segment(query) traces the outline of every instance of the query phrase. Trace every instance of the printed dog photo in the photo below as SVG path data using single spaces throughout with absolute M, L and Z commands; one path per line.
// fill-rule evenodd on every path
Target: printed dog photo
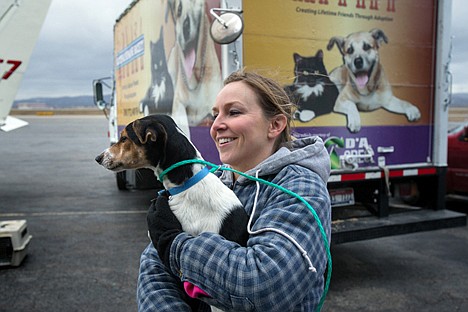
M 379 49 L 383 43 L 388 43 L 388 39 L 383 30 L 379 29 L 373 29 L 367 32 L 358 32 L 350 34 L 345 37 L 336 36 L 331 38 L 326 48 L 330 50 L 336 45 L 343 58 L 344 64 L 334 69 L 330 74 L 330 78 L 336 85 L 340 91 L 334 107 L 335 112 L 346 115 L 347 119 L 347 127 L 350 132 L 358 132 L 361 128 L 361 121 L 359 111 L 367 112 L 382 108 L 390 112 L 398 114 L 405 114 L 409 122 L 419 120 L 421 116 L 419 109 L 414 105 L 393 95 L 392 89 L 390 84 L 386 77 L 383 66 L 380 61 L 379 54 Z
M 208 125 L 211 121 L 211 109 L 217 94 L 222 86 L 222 78 L 220 66 L 214 43 L 209 34 L 210 23 L 205 8 L 205 0 L 168 0 L 170 14 L 174 22 L 176 37 L 176 42 L 170 53 L 168 60 L 168 66 L 175 90 L 172 111 L 172 116 L 183 131 L 189 135 L 189 126 Z

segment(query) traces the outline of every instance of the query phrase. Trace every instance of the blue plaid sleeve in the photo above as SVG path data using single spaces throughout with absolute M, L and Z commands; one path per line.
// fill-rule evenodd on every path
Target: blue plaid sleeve
M 172 312 L 176 311 L 187 312 L 192 311 L 188 304 L 183 299 L 183 290 L 181 287 L 181 282 L 176 277 L 169 273 L 160 260 L 157 252 L 151 243 L 141 255 L 140 264 L 140 271 L 138 279 L 137 292 L 138 312 L 151 311 Z
M 317 272 L 308 271 L 309 266 L 301 252 L 284 236 L 272 231 L 263 232 L 259 234 L 250 236 L 247 247 L 242 247 L 225 239 L 219 235 L 211 233 L 203 233 L 195 238 L 183 233 L 177 237 L 171 247 L 171 270 L 180 274 L 183 281 L 187 281 L 199 287 L 211 296 L 203 300 L 226 311 L 314 311 L 323 292 L 325 271 L 327 260 L 324 241 L 313 215 L 303 203 L 271 186 L 261 185 L 258 203 L 252 224 L 252 230 L 274 228 L 282 231 L 295 239 L 307 252 Z M 325 230 L 329 242 L 331 216 L 330 201 L 326 185 L 314 172 L 299 166 L 288 166 L 275 176 L 272 181 L 304 197 L 317 213 Z M 249 183 L 235 191 L 249 214 L 252 212 L 253 200 L 256 189 L 255 183 Z

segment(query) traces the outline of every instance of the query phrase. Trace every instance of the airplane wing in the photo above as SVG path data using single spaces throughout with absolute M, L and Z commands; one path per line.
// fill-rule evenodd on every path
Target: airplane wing
M 25 122 L 8 116 L 21 81 L 26 70 L 30 58 L 49 8 L 51 0 L 2 0 L 0 3 L 0 129 L 7 131 L 25 125 Z

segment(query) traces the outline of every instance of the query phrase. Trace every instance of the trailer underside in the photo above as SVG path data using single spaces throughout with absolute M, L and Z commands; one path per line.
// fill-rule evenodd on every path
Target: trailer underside
M 466 226 L 467 222 L 466 214 L 443 209 L 444 210 L 434 210 L 421 208 L 417 209 L 412 206 L 405 207 L 397 206 L 390 206 L 391 213 L 386 217 L 379 217 L 365 212 L 369 210 L 362 207 L 356 207 L 351 215 L 349 211 L 351 208 L 342 209 L 338 208 L 333 208 L 332 237 L 331 243 L 336 244 L 377 238 L 426 231 L 462 226 Z

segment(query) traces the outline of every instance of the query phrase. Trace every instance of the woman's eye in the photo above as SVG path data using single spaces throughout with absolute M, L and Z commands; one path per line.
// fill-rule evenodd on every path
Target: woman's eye
M 241 113 L 242 112 L 235 110 L 233 110 L 228 113 L 232 116 L 240 115 Z

